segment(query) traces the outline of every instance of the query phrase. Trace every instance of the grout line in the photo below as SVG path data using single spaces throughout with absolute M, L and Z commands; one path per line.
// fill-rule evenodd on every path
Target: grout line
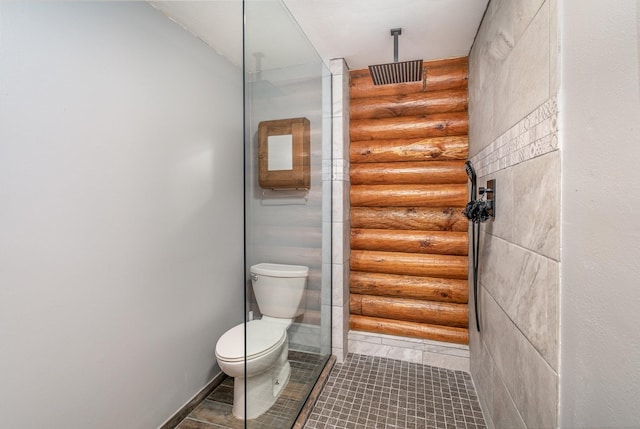
M 502 241 L 517 248 L 527 252 L 532 253 L 543 258 L 548 260 L 552 262 L 560 263 L 560 260 L 558 260 L 528 248 L 516 243 L 510 241 L 502 237 L 493 234 L 486 231 L 486 228 L 483 233 L 490 236 L 495 239 Z

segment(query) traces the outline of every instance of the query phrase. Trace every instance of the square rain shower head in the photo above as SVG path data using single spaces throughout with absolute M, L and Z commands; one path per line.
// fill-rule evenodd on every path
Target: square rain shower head
M 374 85 L 394 84 L 418 81 L 422 80 L 422 68 L 423 60 L 413 60 L 411 61 L 398 62 L 368 66 Z
M 417 60 L 398 62 L 398 37 L 402 32 L 402 28 L 395 28 L 390 30 L 390 34 L 394 39 L 394 63 L 389 63 L 369 66 L 370 75 L 375 85 L 393 84 L 420 81 L 422 78 L 422 60 Z

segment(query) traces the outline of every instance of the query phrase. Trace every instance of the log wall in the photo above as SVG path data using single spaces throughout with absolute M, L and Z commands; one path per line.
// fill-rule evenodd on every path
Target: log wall
M 467 344 L 468 340 L 468 295 L 467 284 L 468 260 L 468 223 L 461 213 L 467 201 L 467 177 L 463 167 L 468 155 L 467 77 L 468 63 L 467 57 L 426 62 L 426 89 L 421 82 L 374 86 L 367 69 L 352 71 L 350 75 L 350 172 L 351 188 L 350 329 Z

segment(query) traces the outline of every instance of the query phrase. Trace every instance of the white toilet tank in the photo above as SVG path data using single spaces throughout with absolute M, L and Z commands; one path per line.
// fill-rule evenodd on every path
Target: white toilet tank
M 304 299 L 309 268 L 305 266 L 263 263 L 251 266 L 250 270 L 253 288 L 259 308 L 262 314 L 266 316 L 288 319 L 292 319 L 304 312 Z

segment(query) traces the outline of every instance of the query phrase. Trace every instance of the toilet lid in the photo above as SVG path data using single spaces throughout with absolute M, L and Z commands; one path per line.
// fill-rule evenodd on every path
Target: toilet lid
M 278 347 L 285 341 L 286 335 L 286 330 L 281 326 L 258 320 L 254 320 L 247 323 L 246 327 L 247 335 L 247 359 L 255 358 L 261 355 L 266 354 Z M 244 324 L 239 324 L 226 332 L 218 341 L 216 347 L 216 355 L 226 361 L 241 361 L 245 359 Z

